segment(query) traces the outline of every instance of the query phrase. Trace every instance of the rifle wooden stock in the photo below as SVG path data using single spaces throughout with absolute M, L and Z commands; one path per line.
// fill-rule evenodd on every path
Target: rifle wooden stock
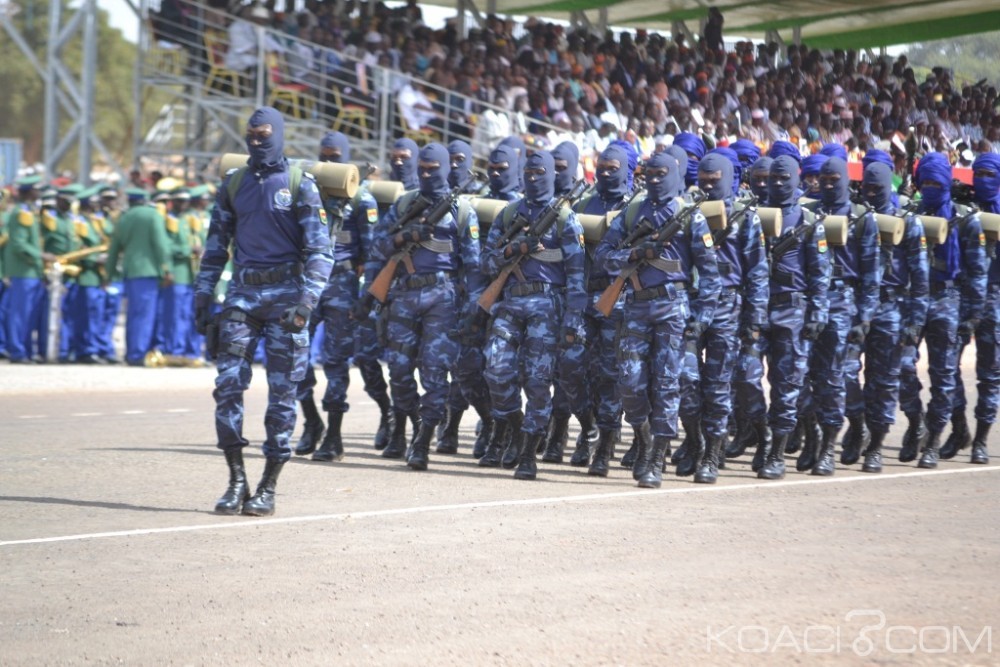
M 627 275 L 623 270 L 604 291 L 598 300 L 595 305 L 596 310 L 606 317 L 610 316 L 619 297 L 624 288 L 626 282 L 631 273 Z
M 398 254 L 389 258 L 389 259 L 372 282 L 367 291 L 376 299 L 381 303 L 385 303 L 398 265 L 401 259 Z
M 504 285 L 517 264 L 512 262 L 502 268 L 499 274 L 484 290 L 477 302 L 478 306 L 483 310 L 488 313 L 496 302 L 501 296 Z

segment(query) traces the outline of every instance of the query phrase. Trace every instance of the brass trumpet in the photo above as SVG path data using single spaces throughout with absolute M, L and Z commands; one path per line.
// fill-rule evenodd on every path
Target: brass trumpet
M 64 274 L 70 277 L 77 277 L 83 269 L 75 263 L 82 259 L 95 254 L 106 252 L 109 246 L 108 244 L 100 244 L 96 246 L 76 250 L 56 256 L 51 265 L 58 264 Z

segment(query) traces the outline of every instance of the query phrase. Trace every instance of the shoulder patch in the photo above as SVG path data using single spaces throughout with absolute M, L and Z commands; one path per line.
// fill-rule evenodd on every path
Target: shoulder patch
M 327 213 L 325 207 L 320 206 L 319 209 L 319 217 L 321 224 L 325 226 L 328 224 L 328 220 Z
M 927 243 L 926 236 L 922 235 L 920 238 L 920 246 L 922 250 L 926 250 L 927 248 Z
M 985 233 L 981 232 L 979 234 L 979 240 L 980 246 L 985 247 L 986 243 L 986 240 Z
M 707 233 L 702 236 L 702 240 L 706 248 L 712 248 L 714 245 L 714 241 L 711 233 Z
M 472 240 L 478 240 L 480 235 L 479 228 L 477 224 L 469 225 L 469 233 Z
M 817 244 L 817 248 L 820 253 L 824 253 L 827 252 L 827 242 L 825 238 L 823 238 L 818 240 Z
M 585 247 L 585 237 L 583 233 L 580 233 L 578 236 L 579 245 L 581 248 Z
M 43 211 L 41 216 L 42 224 L 47 230 L 51 232 L 56 230 L 58 225 L 56 217 L 48 211 Z
M 172 234 L 177 234 L 179 230 L 179 226 L 177 218 L 169 214 L 166 218 L 166 223 L 165 223 L 167 231 Z
M 766 241 L 765 234 L 761 231 L 760 238 L 760 244 L 762 248 L 766 248 Z
M 35 221 L 34 215 L 29 211 L 20 211 L 18 215 L 18 222 L 23 226 L 29 227 L 33 225 Z
M 80 221 L 76 221 L 74 224 L 75 228 L 75 232 L 78 237 L 83 238 L 87 238 L 89 235 L 89 228 L 86 222 Z
M 375 224 L 378 220 L 378 211 L 377 207 L 373 208 L 367 208 L 367 219 L 370 224 Z

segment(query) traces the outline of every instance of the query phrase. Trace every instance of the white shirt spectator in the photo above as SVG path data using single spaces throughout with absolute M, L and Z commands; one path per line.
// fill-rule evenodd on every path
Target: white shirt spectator
M 258 36 L 258 27 L 252 23 L 243 19 L 236 19 L 228 28 L 229 46 L 226 54 L 225 63 L 226 68 L 238 71 L 244 71 L 256 67 L 259 61 Z M 264 51 L 280 53 L 284 52 L 284 48 L 276 41 L 271 33 L 264 33 Z
M 436 117 L 431 102 L 423 92 L 413 87 L 412 82 L 408 82 L 399 90 L 398 100 L 401 112 L 407 125 L 410 129 L 417 129 L 427 127 L 431 121 Z

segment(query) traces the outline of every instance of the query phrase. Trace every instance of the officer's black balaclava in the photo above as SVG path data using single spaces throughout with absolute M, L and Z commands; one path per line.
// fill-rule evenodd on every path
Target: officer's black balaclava
M 733 164 L 726 156 L 716 153 L 709 153 L 700 160 L 698 168 L 699 174 L 699 187 L 706 193 L 708 200 L 731 202 L 733 194 Z M 716 171 L 721 172 L 721 179 L 712 186 L 706 187 L 700 177 L 701 173 L 711 173 Z
M 500 145 L 489 154 L 489 163 L 498 164 L 507 163 L 509 166 L 507 170 L 497 173 L 489 172 L 489 180 L 490 190 L 497 195 L 519 192 L 520 172 L 519 160 L 515 150 L 510 146 Z
M 261 107 L 252 114 L 248 123 L 248 128 L 254 128 L 270 124 L 272 129 L 271 136 L 253 145 L 248 139 L 247 146 L 250 157 L 248 164 L 253 169 L 273 169 L 283 164 L 283 117 L 274 107 Z
M 391 163 L 391 179 L 402 182 L 406 190 L 413 190 L 418 188 L 419 184 L 417 174 L 417 169 L 419 148 L 414 140 L 403 138 L 398 140 L 393 144 L 393 149 L 410 150 L 411 158 L 400 166 Z
M 419 186 L 421 194 L 428 197 L 434 197 L 446 194 L 450 191 L 448 180 L 450 170 L 449 155 L 448 150 L 442 145 L 435 143 L 431 143 L 420 149 L 418 162 L 438 162 L 439 166 L 427 174 L 418 167 L 419 181 Z
M 683 182 L 677 160 L 667 152 L 653 154 L 646 163 L 647 176 L 646 183 L 648 196 L 653 204 L 658 206 L 667 202 L 681 191 L 683 187 Z M 654 177 L 647 172 L 663 168 L 667 168 L 667 174 L 662 177 Z
M 500 142 L 497 146 L 508 146 L 514 149 L 517 159 L 517 168 L 516 173 L 520 190 L 524 190 L 523 171 L 527 161 L 527 151 L 525 143 L 520 137 L 515 135 L 507 137 Z
M 750 168 L 749 184 L 751 190 L 761 203 L 769 203 L 767 183 L 769 173 L 773 162 L 773 158 L 765 156 L 755 161 Z M 757 176 L 762 173 L 764 177 L 762 186 L 756 185 L 757 181 Z
M 620 166 L 617 170 L 605 177 L 598 173 L 597 178 L 597 188 L 600 195 L 603 199 L 610 201 L 623 198 L 627 193 L 628 169 L 628 156 L 625 150 L 618 146 L 609 146 L 600 154 L 599 163 L 603 161 L 618 161 Z
M 838 157 L 831 157 L 820 168 L 821 195 L 824 206 L 831 210 L 838 209 L 850 203 L 849 180 L 846 161 Z M 840 174 L 840 179 L 831 187 L 828 181 L 824 181 L 824 177 L 828 177 Z
M 339 132 L 328 132 L 321 141 L 321 148 L 336 149 L 340 151 L 340 157 L 330 160 L 331 162 L 345 164 L 350 161 L 350 148 L 349 141 L 346 135 L 338 131 Z
M 451 168 L 448 181 L 450 186 L 454 188 L 458 186 L 467 180 L 471 172 L 472 162 L 473 159 L 471 146 L 466 141 L 456 140 L 449 143 L 448 148 L 449 156 L 460 154 L 464 156 L 464 160 L 458 165 L 453 165 L 449 162 Z
M 567 169 L 561 172 L 556 171 L 555 186 L 555 192 L 558 197 L 570 192 L 576 177 L 579 160 L 579 148 L 572 142 L 567 141 L 561 143 L 553 149 L 552 154 L 554 160 L 565 160 L 567 163 Z
M 782 155 L 774 159 L 769 173 L 768 186 L 768 204 L 773 207 L 786 208 L 793 206 L 796 201 L 796 190 L 799 184 L 799 162 L 789 155 Z
M 554 159 L 551 153 L 547 151 L 538 151 L 528 158 L 525 168 L 526 171 L 541 168 L 545 170 L 544 175 L 530 176 L 526 173 L 524 177 L 525 183 L 525 195 L 528 202 L 532 204 L 546 204 L 553 198 L 555 191 L 555 182 Z
M 688 132 L 680 132 L 674 139 L 674 145 L 682 148 L 685 152 L 685 161 L 677 163 L 684 166 L 685 172 L 685 185 L 688 186 L 694 185 L 697 181 L 698 164 L 700 160 L 706 153 L 706 147 L 703 140 L 698 136 Z M 692 160 L 690 154 L 694 156 Z
M 889 213 L 892 208 L 891 198 L 892 194 L 892 169 L 881 162 L 872 162 L 864 168 L 862 188 L 866 201 L 880 213 Z

